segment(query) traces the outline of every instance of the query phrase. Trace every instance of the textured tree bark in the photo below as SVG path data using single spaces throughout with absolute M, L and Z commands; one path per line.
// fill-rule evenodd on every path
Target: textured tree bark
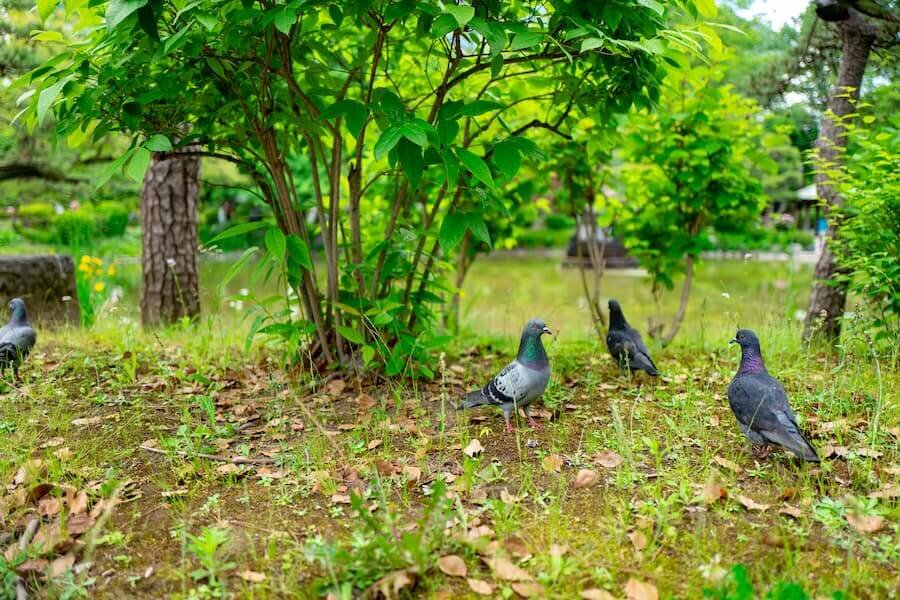
M 172 323 L 183 317 L 196 317 L 200 311 L 197 263 L 198 233 L 199 157 L 193 156 L 187 157 L 169 153 L 165 157 L 155 154 L 145 175 L 141 192 L 142 256 L 141 318 L 145 327 Z
M 847 145 L 846 131 L 841 119 L 854 112 L 854 102 L 858 97 L 868 58 L 879 29 L 867 21 L 864 15 L 850 8 L 848 18 L 838 23 L 842 44 L 841 60 L 836 84 L 829 97 L 828 108 L 831 114 L 827 114 L 823 120 L 816 146 L 819 154 L 819 162 L 825 164 L 837 164 Z M 847 288 L 837 277 L 843 274 L 836 262 L 830 246 L 834 238 L 839 235 L 839 223 L 832 220 L 830 237 L 826 241 L 814 272 L 813 288 L 804 325 L 803 339 L 808 345 L 815 337 L 834 345 L 840 338 L 840 318 L 843 314 L 846 302 Z M 825 174 L 816 174 L 816 187 L 819 198 L 826 203 L 826 210 L 842 206 L 842 199 Z

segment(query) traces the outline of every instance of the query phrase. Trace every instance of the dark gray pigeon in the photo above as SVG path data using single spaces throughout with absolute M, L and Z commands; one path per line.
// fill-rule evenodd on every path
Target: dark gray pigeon
M 507 431 L 513 431 L 511 415 L 519 407 L 523 407 L 529 423 L 532 427 L 539 427 L 530 414 L 530 404 L 542 395 L 548 384 L 551 373 L 551 369 L 547 355 L 541 339 L 542 334 L 552 334 L 542 319 L 533 319 L 527 323 L 522 333 L 517 357 L 498 374 L 482 389 L 468 393 L 464 401 L 457 409 L 462 410 L 484 405 L 494 405 L 502 408 Z
M 21 363 L 30 353 L 36 342 L 36 334 L 27 317 L 25 304 L 22 299 L 14 298 L 8 305 L 11 312 L 11 317 L 9 323 L 0 329 L 0 377 L 7 368 L 12 368 L 15 378 L 18 379 L 18 368 Z
M 801 432 L 782 384 L 768 373 L 764 363 L 758 337 L 752 330 L 741 329 L 730 342 L 739 344 L 742 351 L 740 366 L 728 389 L 729 402 L 742 430 L 754 446 L 766 446 L 773 444 L 786 448 L 803 460 L 814 462 L 820 461 L 816 452 Z
M 640 369 L 652 376 L 659 376 L 658 371 L 638 331 L 628 325 L 619 303 L 612 298 L 608 303 L 610 319 L 609 330 L 606 337 L 607 346 L 610 353 L 618 363 L 622 369 L 628 368 L 632 372 Z

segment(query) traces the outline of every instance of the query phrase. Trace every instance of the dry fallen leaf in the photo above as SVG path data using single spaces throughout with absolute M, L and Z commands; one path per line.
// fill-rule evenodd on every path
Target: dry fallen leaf
M 50 517 L 54 516 L 59 513 L 62 507 L 62 501 L 58 498 L 50 496 L 46 496 L 38 502 L 38 511 L 41 516 Z
M 533 579 L 530 573 L 513 564 L 509 559 L 501 556 L 497 556 L 490 558 L 482 557 L 482 559 L 490 568 L 498 579 L 509 581 L 530 581 Z
M 250 583 L 260 583 L 266 580 L 266 575 L 263 573 L 250 570 L 244 570 L 239 573 L 240 578 Z
M 561 469 L 563 464 L 563 458 L 558 454 L 551 454 L 544 457 L 541 462 L 542 466 L 546 471 L 550 472 L 554 472 L 558 473 Z
M 456 555 L 447 555 L 439 558 L 438 561 L 438 566 L 441 572 L 447 575 L 455 577 L 466 577 L 468 572 L 466 564 L 462 558 Z
M 629 600 L 658 600 L 659 596 L 658 590 L 652 583 L 644 582 L 631 578 L 625 585 L 626 598 Z
M 368 450 L 372 450 L 377 448 L 382 445 L 383 441 L 380 439 L 373 439 L 367 444 L 367 448 Z
M 390 599 L 397 598 L 401 590 L 414 587 L 416 582 L 416 573 L 408 569 L 404 569 L 390 572 L 374 584 L 372 588 L 381 594 L 385 598 Z
M 473 438 L 463 451 L 465 455 L 466 455 L 472 458 L 482 453 L 484 449 L 480 442 L 477 438 Z
M 544 594 L 544 589 L 542 585 L 536 582 L 516 582 L 511 584 L 511 587 L 515 593 L 521 597 L 525 598 L 542 597 Z
M 715 456 L 713 459 L 716 463 L 725 468 L 739 474 L 743 471 L 742 467 L 734 462 L 720 456 Z
M 41 449 L 54 448 L 60 446 L 65 442 L 64 438 L 60 437 L 55 437 L 48 440 L 39 446 Z
M 75 562 L 75 556 L 70 553 L 66 553 L 66 554 L 57 558 L 51 562 L 49 569 L 49 576 L 52 578 L 60 577 L 67 571 L 73 567 Z
M 82 426 L 100 424 L 104 418 L 97 416 L 94 417 L 82 418 L 78 418 L 71 421 L 71 425 L 76 426 Z
M 900 498 L 900 485 L 892 485 L 885 483 L 879 490 L 872 492 L 867 496 L 870 498 L 890 499 Z
M 377 404 L 376 400 L 370 395 L 366 393 L 362 393 L 358 396 L 357 400 L 359 411 L 365 413 L 367 412 Z
M 615 598 L 612 594 L 605 590 L 597 588 L 590 589 L 584 590 L 580 593 L 580 597 L 584 600 L 615 600 Z
M 791 517 L 795 519 L 799 519 L 802 515 L 801 509 L 792 505 L 786 504 L 780 508 L 779 507 L 778 513 L 787 516 Z
M 580 469 L 578 472 L 574 481 L 574 485 L 577 490 L 591 486 L 597 479 L 597 471 L 590 469 Z
M 505 487 L 500 493 L 500 498 L 503 503 L 508 504 L 515 504 L 517 503 L 522 499 L 519 497 L 509 493 Z
M 721 499 L 727 498 L 727 491 L 720 485 L 711 483 L 706 485 L 705 485 L 700 495 L 702 502 L 707 505 L 710 505 Z
M 470 589 L 477 594 L 487 596 L 492 595 L 494 588 L 489 582 L 481 580 L 469 578 L 467 581 Z
M 524 559 L 531 557 L 532 553 L 530 552 L 522 539 L 516 536 L 511 536 L 504 541 L 504 545 L 507 551 L 514 556 Z
M 331 496 L 331 502 L 334 504 L 351 504 L 350 496 L 346 494 L 335 494 Z
M 71 515 L 66 524 L 67 531 L 71 535 L 80 535 L 86 532 L 94 525 L 95 517 L 84 513 L 75 515 Z
M 767 510 L 770 506 L 769 504 L 765 504 L 759 503 L 749 497 L 742 495 L 738 495 L 737 498 L 738 502 L 742 505 L 748 510 L 755 510 L 761 512 Z
M 76 492 L 72 498 L 68 499 L 69 509 L 70 513 L 75 514 L 86 512 L 88 504 L 88 497 L 86 491 L 81 490 Z
M 326 384 L 326 389 L 327 393 L 333 396 L 339 395 L 343 392 L 346 387 L 346 382 L 341 379 L 335 379 Z
M 636 552 L 639 553 L 647 546 L 648 542 L 646 535 L 642 532 L 637 530 L 628 533 L 628 536 Z
M 403 467 L 403 473 L 406 478 L 409 482 L 417 482 L 420 480 L 422 473 L 421 469 L 415 466 L 407 466 L 409 465 Z
M 598 454 L 596 458 L 597 463 L 606 468 L 614 468 L 618 466 L 622 463 L 622 457 L 613 451 L 605 451 Z
M 861 533 L 875 533 L 882 529 L 884 525 L 884 518 L 876 515 L 867 515 L 847 514 L 845 517 L 849 524 L 855 529 Z

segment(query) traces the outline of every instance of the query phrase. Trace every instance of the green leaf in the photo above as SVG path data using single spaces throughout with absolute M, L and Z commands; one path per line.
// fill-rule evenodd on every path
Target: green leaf
M 344 99 L 326 107 L 320 114 L 320 120 L 330 120 L 341 116 L 345 118 L 348 131 L 354 138 L 358 138 L 364 124 L 368 116 L 368 110 L 361 102 L 350 99 Z
M 655 0 L 637 0 L 637 3 L 655 12 L 658 16 L 662 16 L 664 14 L 665 10 L 664 6 Z M 715 16 L 715 7 L 714 0 L 696 0 L 695 3 L 702 14 L 704 12 L 699 5 L 702 3 L 706 3 L 712 5 L 713 14 L 708 16 Z
M 487 112 L 501 109 L 506 106 L 498 102 L 487 100 L 477 100 L 460 108 L 456 113 L 456 117 L 471 116 L 476 116 Z
M 505 176 L 507 181 L 511 181 L 521 166 L 521 157 L 518 149 L 515 143 L 510 140 L 506 140 L 495 145 L 492 159 L 494 163 L 500 171 Z
M 468 220 L 464 213 L 454 212 L 446 215 L 441 225 L 438 238 L 441 246 L 445 252 L 450 252 L 460 243 L 466 231 Z
M 342 337 L 353 343 L 361 345 L 365 343 L 363 336 L 356 330 L 352 328 L 344 326 L 338 326 L 337 328 Z
M 504 60 L 502 54 L 498 53 L 492 57 L 491 64 L 491 74 L 492 78 L 496 78 L 500 73 L 504 64 Z
M 523 49 L 530 48 L 541 42 L 543 36 L 541 33 L 532 31 L 526 31 L 515 35 L 511 44 L 510 49 L 514 51 Z
M 403 171 L 406 177 L 409 181 L 413 190 L 416 188 L 424 172 L 424 162 L 421 147 L 406 139 L 401 139 L 398 146 L 398 157 Z
M 266 227 L 270 226 L 270 222 L 266 221 L 254 221 L 237 224 L 223 231 L 207 242 L 205 245 L 210 246 L 219 241 L 240 235 Z
M 485 222 L 481 214 L 475 213 L 467 213 L 466 217 L 467 227 L 477 239 L 491 247 L 491 240 L 489 231 Z
M 404 137 L 415 144 L 421 147 L 426 146 L 428 142 L 427 137 L 427 130 L 424 125 L 415 121 L 407 121 L 401 125 L 400 130 L 403 136 Z
M 452 15 L 459 27 L 464 27 L 474 16 L 475 11 L 473 6 L 465 5 L 459 5 L 447 4 L 444 9 L 445 13 Z
M 437 127 L 438 138 L 442 146 L 448 146 L 452 144 L 456 137 L 459 131 L 459 124 L 454 120 L 438 120 Z
M 218 285 L 220 293 L 245 265 L 254 254 L 259 250 L 254 246 L 245 250 L 234 264 L 232 264 Z
M 133 156 L 126 169 L 126 174 L 137 183 L 141 183 L 151 160 L 151 152 L 142 146 L 135 149 Z
M 456 154 L 462 164 L 471 172 L 474 177 L 486 185 L 490 188 L 494 188 L 494 183 L 487 165 L 482 158 L 471 152 L 463 148 L 456 148 Z
M 458 24 L 455 18 L 449 14 L 442 14 L 433 21 L 431 28 L 431 37 L 435 39 L 440 38 L 457 29 Z
M 148 3 L 148 0 L 111 0 L 107 8 L 105 16 L 107 26 L 109 30 L 112 30 L 133 13 Z
M 44 21 L 52 14 L 58 4 L 57 0 L 37 0 L 36 5 L 38 14 L 41 20 Z
M 379 159 L 392 150 L 403 136 L 400 127 L 392 126 L 384 131 L 377 142 L 376 142 L 374 151 L 376 159 Z
M 156 42 L 160 41 L 157 25 L 157 16 L 149 4 L 137 9 L 138 21 L 141 28 L 150 38 Z
M 604 40 L 600 38 L 591 37 L 583 40 L 582 42 L 580 51 L 585 52 L 603 46 Z
M 291 261 L 303 267 L 308 271 L 312 271 L 312 263 L 309 249 L 303 239 L 296 235 L 288 235 L 286 239 L 287 255 Z
M 278 12 L 273 21 L 276 29 L 287 36 L 290 32 L 291 28 L 296 21 L 296 15 L 291 10 L 283 9 Z
M 131 148 L 114 161 L 107 165 L 100 174 L 95 184 L 95 188 L 99 188 L 104 184 L 115 174 L 120 171 L 121 168 L 124 164 L 131 156 L 135 149 Z
M 65 39 L 61 32 L 57 31 L 38 31 L 36 32 L 32 32 L 31 39 L 36 41 L 55 42 L 65 42 Z
M 442 149 L 440 152 L 441 157 L 444 164 L 448 187 L 454 185 L 459 173 L 459 162 L 456 156 L 448 149 Z
M 160 152 L 169 152 L 173 151 L 173 145 L 167 136 L 160 134 L 154 134 L 144 145 L 144 147 L 151 151 Z
M 277 226 L 273 226 L 266 231 L 265 238 L 265 245 L 270 254 L 280 262 L 284 262 L 286 253 L 286 238 L 284 234 Z
M 706 18 L 714 18 L 717 14 L 717 8 L 714 0 L 694 0 L 694 3 L 699 13 Z M 648 3 L 657 4 L 651 0 L 639 0 L 640 3 L 649 7 Z M 662 14 L 663 10 L 661 6 L 657 14 Z
M 37 109 L 37 123 L 38 125 L 42 124 L 47 112 L 69 79 L 64 79 L 42 90 L 38 96 Z

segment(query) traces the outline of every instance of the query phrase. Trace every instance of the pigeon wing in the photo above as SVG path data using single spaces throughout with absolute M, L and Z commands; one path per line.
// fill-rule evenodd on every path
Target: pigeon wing
M 501 405 L 514 403 L 520 401 L 527 393 L 527 379 L 524 372 L 524 367 L 515 360 L 508 365 L 483 388 L 482 393 L 492 404 Z

